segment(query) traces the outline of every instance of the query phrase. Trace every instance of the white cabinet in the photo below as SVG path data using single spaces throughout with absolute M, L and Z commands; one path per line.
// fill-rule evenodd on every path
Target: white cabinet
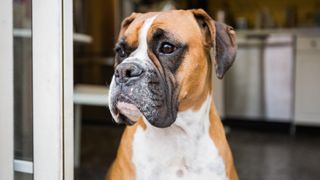
M 234 65 L 226 75 L 225 90 L 225 113 L 228 118 L 235 118 L 257 120 L 275 121 L 286 122 L 292 121 L 293 110 L 292 106 L 293 100 L 293 61 L 294 43 L 293 35 L 289 33 L 264 33 L 253 35 L 248 33 L 244 36 L 238 35 L 238 47 L 237 56 Z
M 320 36 L 316 37 L 309 37 L 297 36 L 297 48 L 296 71 L 295 98 L 295 115 L 294 119 L 296 124 L 307 125 L 320 125 Z

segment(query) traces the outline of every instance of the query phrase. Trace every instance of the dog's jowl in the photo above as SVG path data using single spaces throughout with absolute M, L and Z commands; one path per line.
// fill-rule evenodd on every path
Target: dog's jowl
M 124 123 L 128 125 L 122 137 L 117 156 L 106 177 L 110 180 L 171 180 L 175 179 L 190 180 L 233 180 L 238 179 L 229 146 L 226 140 L 225 133 L 212 99 L 213 75 L 216 74 L 218 78 L 222 78 L 233 62 L 236 54 L 236 40 L 235 33 L 231 27 L 214 21 L 202 10 L 175 10 L 164 12 L 155 12 L 143 14 L 134 13 L 123 21 L 117 43 L 115 47 L 115 70 L 110 87 L 109 104 L 111 113 L 116 123 Z

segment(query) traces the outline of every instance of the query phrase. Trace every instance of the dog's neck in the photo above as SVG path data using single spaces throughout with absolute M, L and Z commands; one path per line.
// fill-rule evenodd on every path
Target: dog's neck
M 144 119 L 144 121 L 147 126 L 146 131 L 153 133 L 168 134 L 166 135 L 180 136 L 178 135 L 192 137 L 197 136 L 201 133 L 205 133 L 208 132 L 208 129 L 210 125 L 210 121 L 209 116 L 212 102 L 212 98 L 209 94 L 202 104 L 200 108 L 195 110 L 191 108 L 187 110 L 182 112 L 178 112 L 176 121 L 170 127 L 166 128 L 158 128 L 154 127 L 150 124 Z

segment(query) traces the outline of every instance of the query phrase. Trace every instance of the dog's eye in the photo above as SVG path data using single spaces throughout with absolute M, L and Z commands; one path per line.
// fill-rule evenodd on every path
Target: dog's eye
M 164 44 L 163 42 L 159 50 L 161 54 L 162 53 L 165 54 L 169 54 L 173 53 L 176 49 L 177 48 L 173 45 L 169 43 L 165 42 Z
M 116 51 L 119 56 L 119 57 L 124 58 L 127 56 L 126 52 L 122 49 L 124 48 L 120 48 L 120 47 L 116 49 Z

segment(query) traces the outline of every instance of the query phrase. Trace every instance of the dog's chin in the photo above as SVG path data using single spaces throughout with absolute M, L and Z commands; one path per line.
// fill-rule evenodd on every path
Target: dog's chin
M 118 122 L 122 122 L 126 124 L 127 125 L 132 125 L 136 123 L 141 117 L 142 115 L 139 109 L 133 104 L 125 102 L 117 102 L 116 107 L 117 111 L 116 114 L 118 121 Z

